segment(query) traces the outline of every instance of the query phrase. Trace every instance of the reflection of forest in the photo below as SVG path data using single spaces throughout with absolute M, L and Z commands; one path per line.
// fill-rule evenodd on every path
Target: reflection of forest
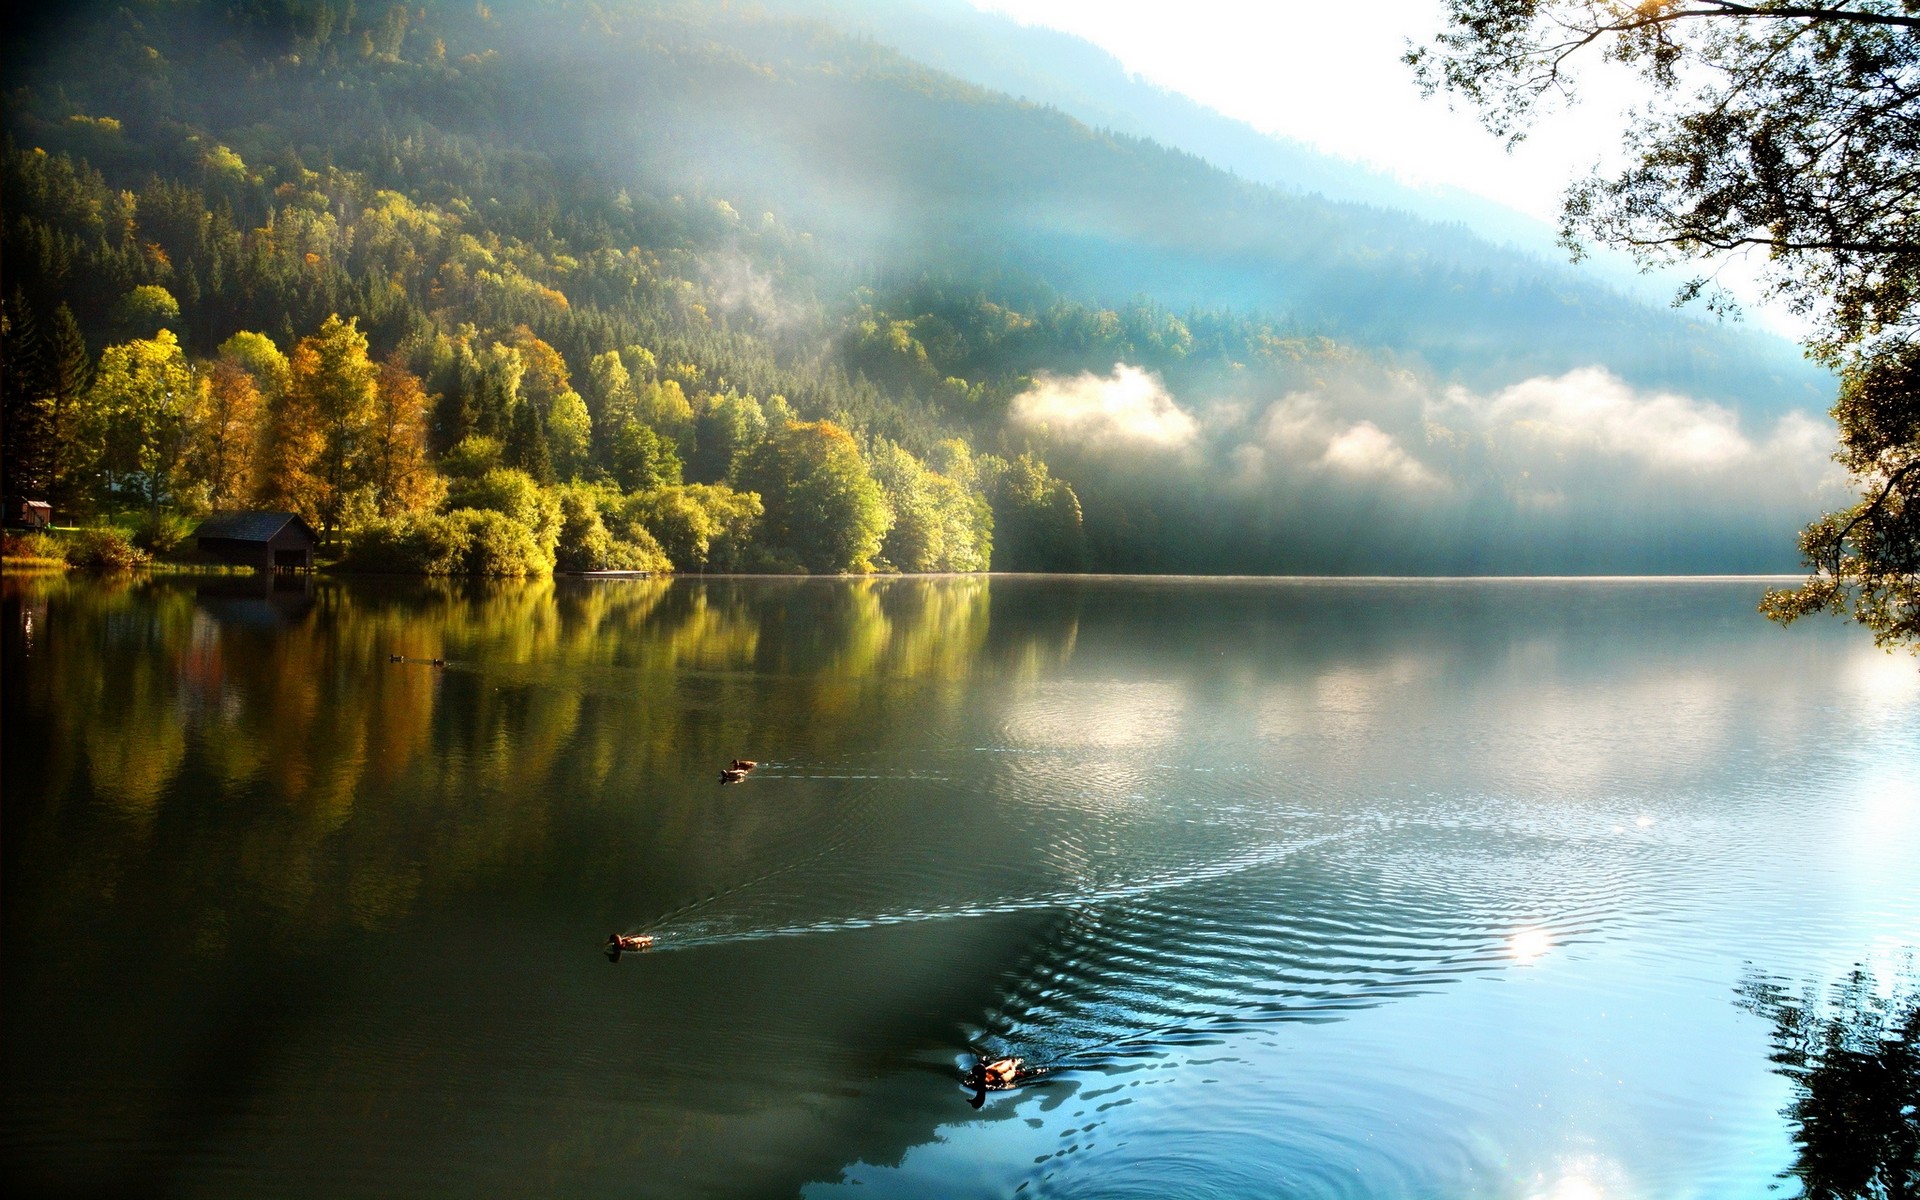
M 1920 1196 L 1920 977 L 1909 957 L 1886 987 L 1865 967 L 1857 967 L 1823 999 L 1812 990 L 1796 995 L 1777 982 L 1760 976 L 1742 985 L 1740 1005 L 1772 1021 L 1772 1061 L 1793 1088 L 1793 1101 L 1784 1114 L 1793 1124 L 1797 1160 L 1785 1175 L 1799 1180 L 1805 1196 L 1817 1200 L 1892 1200 Z
M 40 918 L 56 928 L 80 918 L 111 883 L 115 862 L 140 853 L 173 801 L 192 798 L 195 810 L 177 879 L 225 906 L 256 898 L 308 935 L 345 920 L 373 927 L 406 911 L 420 888 L 472 888 L 491 870 L 523 867 L 555 839 L 553 805 L 590 806 L 632 799 L 620 782 L 698 779 L 736 753 L 803 755 L 810 745 L 836 745 L 910 703 L 923 720 L 944 710 L 985 654 L 989 596 L 984 579 L 878 580 L 862 584 L 662 581 L 377 587 L 323 581 L 291 596 L 262 580 L 183 585 L 50 577 L 6 578 L 12 725 L 44 736 L 33 754 L 10 755 L 9 794 L 45 797 L 30 827 L 8 833 L 46 846 L 23 860 L 87 877 L 36 891 Z M 999 640 L 994 653 L 1012 670 L 1059 658 L 1071 646 L 1072 626 L 1054 621 Z M 216 950 L 223 936 L 217 921 L 195 932 L 196 945 Z M 17 640 L 31 619 L 31 649 Z

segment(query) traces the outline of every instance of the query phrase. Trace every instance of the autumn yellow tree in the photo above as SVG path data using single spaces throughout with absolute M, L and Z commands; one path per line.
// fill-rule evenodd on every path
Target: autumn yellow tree
M 252 374 L 231 358 L 220 358 L 203 368 L 204 386 L 196 390 L 195 403 L 189 417 L 188 472 L 201 487 L 206 505 L 215 510 L 239 507 L 254 495 L 255 465 L 265 409 L 261 392 Z
M 370 467 L 377 509 L 384 517 L 431 508 L 437 501 L 444 487 L 428 461 L 427 447 L 429 399 L 419 379 L 408 370 L 397 352 L 378 367 L 375 396 L 376 408 Z
M 316 334 L 301 339 L 290 358 L 286 396 L 272 416 L 261 491 L 262 503 L 301 514 L 330 542 L 339 526 L 350 494 L 369 483 L 378 412 L 376 370 L 367 353 L 367 342 L 353 318 L 343 320 L 336 314 L 329 317 Z

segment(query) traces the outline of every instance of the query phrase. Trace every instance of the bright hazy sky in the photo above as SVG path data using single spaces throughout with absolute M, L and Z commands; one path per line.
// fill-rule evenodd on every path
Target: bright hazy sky
M 1557 226 L 1562 195 L 1570 182 L 1617 154 L 1625 112 L 1646 95 L 1642 82 L 1623 68 L 1591 59 L 1578 65 L 1579 103 L 1543 111 L 1529 136 L 1511 152 L 1468 111 L 1452 111 L 1444 97 L 1423 98 L 1402 58 L 1410 42 L 1426 45 L 1444 25 L 1443 0 L 1036 0 L 970 0 L 978 7 L 1082 37 L 1113 54 L 1130 72 L 1269 133 L 1300 140 L 1336 156 L 1369 164 L 1416 186 L 1454 185 Z M 1717 281 L 1741 299 L 1752 324 L 1798 340 L 1808 330 L 1804 319 L 1761 299 L 1753 262 L 1722 262 Z M 1687 268 L 1648 283 L 1648 295 L 1665 299 Z
M 976 6 L 1081 36 L 1114 54 L 1129 71 L 1261 129 L 1307 142 L 1336 155 L 1370 163 L 1415 184 L 1452 184 L 1550 221 L 1556 220 L 1561 191 L 1618 140 L 1620 88 L 1595 75 L 1580 109 L 1553 114 L 1511 155 L 1466 112 L 1450 112 L 1443 98 L 1423 99 L 1401 59 L 1409 39 L 1424 45 L 1442 25 L 1441 0 L 1180 0 L 973 0 Z

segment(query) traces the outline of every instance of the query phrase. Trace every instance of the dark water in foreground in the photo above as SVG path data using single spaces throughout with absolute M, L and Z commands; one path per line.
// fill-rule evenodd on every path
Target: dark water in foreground
M 1704 1197 L 1796 1192 L 1795 1076 L 1777 1069 L 1797 996 L 1865 966 L 1861 1011 L 1900 1000 L 1920 933 L 1920 671 L 1837 622 L 1777 630 L 1754 616 L 1758 582 L 1369 583 L 1007 579 L 564 583 L 449 591 L 420 586 L 125 583 L 4 578 L 4 1040 L 0 1156 L 11 1195 L 336 1196 L 1006 1196 Z M 1056 1073 L 973 1111 L 957 1077 L 976 1049 L 1017 1054 Z M 610 930 L 653 932 L 659 948 L 609 965 L 599 947 Z M 744 785 L 720 788 L 715 772 L 735 754 L 764 762 Z

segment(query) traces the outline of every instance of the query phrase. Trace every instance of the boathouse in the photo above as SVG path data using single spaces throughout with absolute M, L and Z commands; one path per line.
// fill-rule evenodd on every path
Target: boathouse
M 201 550 L 234 564 L 250 566 L 263 571 L 297 570 L 308 571 L 313 569 L 318 536 L 297 513 L 242 511 L 212 514 L 192 533 Z

